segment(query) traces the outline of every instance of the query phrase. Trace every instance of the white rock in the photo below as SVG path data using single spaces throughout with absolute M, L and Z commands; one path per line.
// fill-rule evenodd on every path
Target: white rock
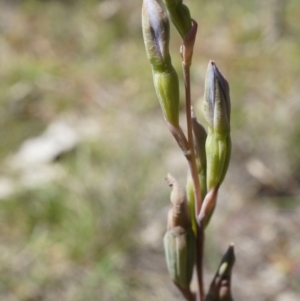
M 18 169 L 28 168 L 37 165 L 45 164 L 51 162 L 60 155 L 69 151 L 75 148 L 79 141 L 79 137 L 75 129 L 66 123 L 62 121 L 56 121 L 48 126 L 45 132 L 41 135 L 37 137 L 28 139 L 22 144 L 18 153 L 14 155 L 10 162 L 13 168 Z

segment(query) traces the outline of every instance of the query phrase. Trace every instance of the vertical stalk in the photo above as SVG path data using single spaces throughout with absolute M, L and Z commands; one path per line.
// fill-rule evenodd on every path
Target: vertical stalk
M 192 292 L 189 288 L 184 289 L 180 287 L 177 285 L 176 285 L 179 290 L 180 290 L 182 294 L 185 298 L 188 301 L 195 301 L 195 298 Z
M 190 66 L 182 63 L 184 78 L 185 85 L 186 107 L 187 128 L 188 136 L 188 143 L 190 147 L 190 152 L 191 154 L 188 160 L 189 166 L 193 180 L 195 197 L 195 208 L 196 220 L 200 211 L 202 203 L 201 191 L 198 176 L 196 164 L 195 148 L 194 147 L 192 127 L 191 106 L 191 100 L 190 77 Z M 197 230 L 196 265 L 198 284 L 199 291 L 197 295 L 197 301 L 203 301 L 204 299 L 203 271 L 203 254 L 204 236 L 204 232 L 202 227 L 198 225 Z
M 187 129 L 188 138 L 188 142 L 190 149 L 190 158 L 188 159 L 189 165 L 191 172 L 192 178 L 193 180 L 196 205 L 196 217 L 197 217 L 199 213 L 201 208 L 202 202 L 201 192 L 196 163 L 195 149 L 194 145 L 192 128 L 191 105 L 190 81 L 190 67 L 185 65 L 183 62 L 183 69 L 185 85 L 186 107 Z
M 204 301 L 204 292 L 203 273 L 203 266 L 204 238 L 204 230 L 201 224 L 200 227 L 197 222 L 197 228 L 196 247 L 196 266 L 198 282 L 199 292 L 197 295 L 197 301 Z

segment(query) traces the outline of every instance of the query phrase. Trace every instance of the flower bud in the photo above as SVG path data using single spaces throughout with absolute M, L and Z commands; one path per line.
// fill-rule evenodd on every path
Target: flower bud
M 191 28 L 191 24 L 192 25 L 190 12 L 187 6 L 182 3 L 182 0 L 162 0 L 165 4 L 169 14 L 172 21 L 182 38 L 188 33 Z
M 143 0 L 142 17 L 142 23 L 144 42 L 148 59 L 149 59 L 152 69 L 154 86 L 166 121 L 168 122 L 177 129 L 179 126 L 179 85 L 178 76 L 174 68 L 171 63 L 171 58 L 169 52 L 169 43 L 170 33 L 169 22 L 166 14 L 159 4 L 154 0 Z
M 168 174 L 166 179 L 169 185 L 172 189 L 170 198 L 171 200 L 171 207 L 169 211 L 167 231 L 164 237 L 164 244 L 166 260 L 169 273 L 172 280 L 182 289 L 188 288 L 192 277 L 195 255 L 195 237 L 192 230 L 185 193 L 178 184 L 175 178 Z
M 216 273 L 210 285 L 209 291 L 204 301 L 213 301 L 217 300 L 222 301 L 233 301 L 231 293 L 231 276 L 234 263 L 235 262 L 234 247 L 235 246 L 231 245 L 226 252 L 223 257 Z
M 184 289 L 189 287 L 192 277 L 195 258 L 195 237 L 191 229 L 187 230 L 179 226 L 177 226 L 167 231 L 164 237 L 164 246 L 167 265 L 170 276 L 174 283 L 178 285 L 180 288 Z
M 156 0 L 144 0 L 142 10 L 142 26 L 144 42 L 148 59 L 149 59 L 150 63 L 154 68 L 159 70 L 164 69 L 164 65 L 170 63 L 169 46 L 170 33 L 169 22 L 168 18 L 162 7 L 158 4 Z
M 223 138 L 217 135 L 218 134 L 213 134 L 209 132 L 206 142 L 207 166 L 207 190 L 209 191 L 212 189 L 220 186 L 224 179 L 229 165 L 231 152 L 231 140 L 230 136 Z
M 216 133 L 220 135 L 228 135 L 230 131 L 230 106 L 229 85 L 227 81 L 223 76 L 213 61 L 210 61 L 208 65 L 205 84 L 204 106 L 204 110 L 205 118 L 211 131 Z
M 207 174 L 207 188 L 209 192 L 212 189 L 220 186 L 226 174 L 230 160 L 231 150 L 230 127 L 230 106 L 229 87 L 228 83 L 218 69 L 213 61 L 210 61 L 208 66 L 205 85 L 204 110 L 205 118 L 208 124 L 208 134 L 206 142 Z
M 170 66 L 166 72 L 160 72 L 153 69 L 153 80 L 157 97 L 158 97 L 163 114 L 166 120 L 170 123 L 177 129 L 179 125 L 179 112 L 180 108 L 179 93 L 179 83 L 177 74 L 173 66 Z

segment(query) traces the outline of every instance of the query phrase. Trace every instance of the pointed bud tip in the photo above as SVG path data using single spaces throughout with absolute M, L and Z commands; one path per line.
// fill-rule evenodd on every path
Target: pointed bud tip
M 234 248 L 235 246 L 233 242 L 229 245 L 227 252 L 229 252 L 227 253 L 234 256 Z
M 225 261 L 228 265 L 228 271 L 225 273 L 231 273 L 231 270 L 233 266 L 235 261 L 234 244 L 231 244 L 228 248 L 222 259 L 223 264 Z

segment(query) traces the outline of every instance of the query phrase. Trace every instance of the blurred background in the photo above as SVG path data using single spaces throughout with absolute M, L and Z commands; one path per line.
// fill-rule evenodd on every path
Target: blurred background
M 165 230 L 170 191 L 163 179 L 169 171 L 185 186 L 187 165 L 166 127 L 153 88 L 150 66 L 147 61 L 142 40 L 140 14 L 142 1 L 128 0 L 56 0 L 1 0 L 0 5 L 0 171 L 0 299 L 8 301 L 92 300 L 107 301 L 129 301 L 183 300 L 169 279 L 164 259 L 162 240 Z M 205 280 L 208 285 L 223 253 L 231 242 L 235 242 L 237 259 L 233 276 L 233 293 L 236 301 L 297 301 L 300 297 L 300 189 L 300 4 L 299 0 L 225 1 L 186 0 L 193 17 L 199 24 L 192 69 L 192 98 L 198 117 L 202 122 L 202 99 L 206 68 L 209 60 L 213 58 L 230 83 L 232 104 L 232 158 L 228 173 L 219 195 L 218 206 L 206 234 Z M 180 37 L 172 25 L 171 53 L 174 65 L 180 74 L 181 66 L 179 55 Z

